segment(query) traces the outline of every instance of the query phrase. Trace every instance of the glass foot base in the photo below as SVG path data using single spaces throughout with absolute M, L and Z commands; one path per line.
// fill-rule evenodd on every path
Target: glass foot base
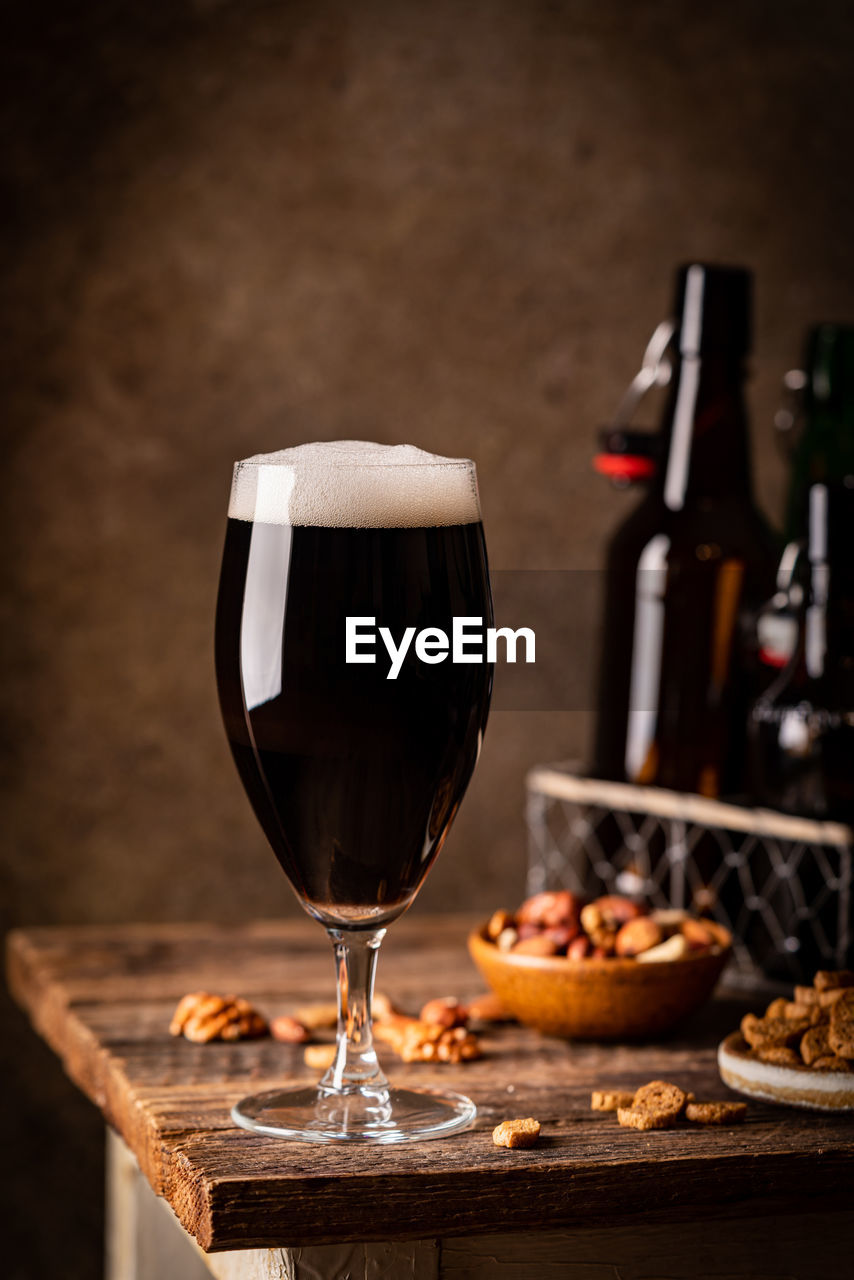
M 418 1141 L 442 1137 L 469 1127 L 476 1116 L 476 1107 L 468 1098 L 452 1092 L 414 1091 L 394 1088 L 338 1093 L 313 1086 L 270 1091 L 246 1098 L 233 1107 L 231 1114 L 235 1123 L 256 1133 L 298 1141 L 322 1143 L 354 1141 L 372 1144 Z

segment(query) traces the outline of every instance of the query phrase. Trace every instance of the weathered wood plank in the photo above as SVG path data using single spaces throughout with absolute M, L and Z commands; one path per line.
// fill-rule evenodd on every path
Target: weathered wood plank
M 854 1118 L 787 1111 L 754 1104 L 746 1125 L 730 1130 L 677 1130 L 641 1134 L 620 1129 L 612 1117 L 589 1113 L 589 1092 L 598 1086 L 632 1087 L 654 1077 L 672 1078 L 702 1096 L 727 1096 L 715 1066 L 715 1047 L 743 1011 L 737 1002 L 720 999 L 666 1042 L 633 1046 L 572 1045 L 513 1026 L 497 1028 L 485 1039 L 485 1059 L 459 1067 L 407 1066 L 386 1055 L 387 1068 L 398 1082 L 459 1088 L 474 1098 L 480 1111 L 475 1129 L 442 1141 L 399 1147 L 312 1147 L 253 1136 L 231 1124 L 230 1106 L 248 1091 L 311 1078 L 298 1049 L 268 1040 L 197 1046 L 168 1037 L 168 1018 L 180 994 L 201 987 L 244 994 L 273 1016 L 307 1000 L 330 998 L 334 979 L 330 949 L 320 928 L 299 921 L 238 928 L 191 926 L 30 930 L 10 936 L 8 971 L 11 989 L 74 1079 L 124 1137 L 155 1190 L 166 1197 L 185 1226 L 208 1250 L 463 1235 L 492 1231 L 609 1223 L 618 1204 L 622 1220 L 675 1221 L 681 1218 L 842 1205 L 850 1193 L 854 1163 Z M 464 950 L 465 926 L 457 920 L 402 920 L 384 944 L 378 985 L 414 1013 L 431 995 L 472 995 L 483 987 Z M 543 1123 L 543 1139 L 532 1152 L 509 1152 L 493 1147 L 489 1131 L 503 1117 L 530 1114 Z M 365 1217 L 365 1205 L 382 1206 L 373 1219 Z
M 850 1249 L 845 1247 L 854 1232 L 854 1215 L 810 1214 L 795 1213 L 787 1216 L 760 1217 L 713 1224 L 701 1222 L 669 1226 L 622 1225 L 617 1219 L 607 1228 L 557 1233 L 540 1233 L 537 1237 L 500 1235 L 442 1242 L 440 1280 L 584 1280 L 694 1280 L 708 1276 L 722 1280 L 850 1280 L 852 1269 Z
M 105 1280 L 182 1280 L 210 1280 L 210 1272 L 206 1264 L 207 1257 L 179 1225 L 165 1202 L 156 1196 L 143 1176 L 133 1155 L 121 1139 L 108 1128 L 107 1135 L 107 1204 Z

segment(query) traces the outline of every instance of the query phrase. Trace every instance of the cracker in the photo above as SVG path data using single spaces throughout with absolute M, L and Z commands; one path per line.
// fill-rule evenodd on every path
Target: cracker
M 687 1099 L 684 1091 L 674 1084 L 662 1081 L 653 1081 L 636 1090 L 632 1110 L 643 1110 L 674 1119 L 682 1113 Z
M 814 1060 L 812 1064 L 813 1069 L 820 1070 L 842 1072 L 850 1072 L 854 1071 L 854 1063 L 850 1060 L 835 1054 L 828 1054 Z
M 687 1120 L 692 1123 L 702 1125 L 724 1125 L 742 1122 L 745 1118 L 747 1110 L 747 1103 L 732 1101 L 714 1102 L 690 1102 L 686 1105 L 685 1114 Z
M 765 1047 L 789 1047 L 795 1044 L 810 1025 L 809 1018 L 758 1018 L 752 1014 L 748 1014 L 742 1019 L 741 1028 L 743 1037 L 751 1047 L 757 1049 Z
M 532 1118 L 506 1120 L 502 1122 L 493 1130 L 492 1138 L 494 1145 L 513 1149 L 518 1148 L 529 1148 L 536 1144 L 539 1137 L 541 1127 L 540 1122 Z
M 802 1059 L 795 1049 L 781 1045 L 765 1045 L 756 1048 L 755 1053 L 761 1061 L 770 1064 L 782 1066 L 802 1066 Z
M 677 1114 L 657 1112 L 644 1108 L 631 1107 L 627 1108 L 620 1107 L 617 1111 L 618 1123 L 624 1127 L 630 1127 L 642 1131 L 670 1128 L 676 1124 Z
M 815 1006 L 795 1001 L 790 1002 L 784 1002 L 783 1017 L 790 1020 L 810 1020 Z
M 830 1008 L 849 993 L 850 989 L 841 987 L 828 989 L 817 994 L 817 1003 L 821 1008 L 828 1009 Z
M 635 1096 L 633 1092 L 600 1090 L 592 1092 L 591 1101 L 591 1109 L 595 1111 L 612 1112 L 621 1108 L 627 1109 L 632 1107 Z
M 813 1065 L 816 1060 L 831 1053 L 828 1036 L 829 1028 L 825 1025 L 813 1027 L 804 1034 L 800 1044 L 800 1053 L 804 1063 L 809 1066 Z
M 778 997 L 769 1004 L 765 1012 L 764 1018 L 769 1019 L 781 1018 L 785 1016 L 785 1012 L 790 1002 L 784 997 Z
M 842 995 L 831 1008 L 828 1038 L 830 1048 L 838 1055 L 845 1058 L 854 1058 L 854 989 L 849 988 L 844 991 Z
M 814 980 L 814 987 L 819 993 L 831 989 L 854 987 L 854 970 L 839 970 L 837 971 L 820 971 L 816 973 Z

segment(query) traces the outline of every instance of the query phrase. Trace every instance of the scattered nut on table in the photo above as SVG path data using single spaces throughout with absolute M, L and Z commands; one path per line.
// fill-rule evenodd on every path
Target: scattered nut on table
M 378 1021 L 392 1017 L 396 1015 L 400 1012 L 391 999 L 387 994 L 380 992 L 375 992 L 372 997 L 371 1008 L 372 1019 Z
M 338 1009 L 337 1004 L 324 1002 L 305 1005 L 295 1009 L 294 1017 L 310 1031 L 333 1029 L 337 1027 L 338 1015 Z
M 331 1067 L 336 1057 L 338 1047 L 334 1044 L 307 1045 L 303 1054 L 305 1065 L 316 1070 L 326 1070 Z
M 432 999 L 422 1007 L 419 1017 L 420 1021 L 437 1025 L 447 1028 L 453 1028 L 466 1025 L 468 1020 L 468 1010 L 457 998 L 450 996 Z
M 221 996 L 201 990 L 184 996 L 176 1008 L 170 1023 L 170 1034 L 177 1036 L 183 1034 L 186 1039 L 196 1043 L 207 1043 L 214 1040 L 233 1041 L 264 1036 L 269 1030 L 266 1020 L 246 999 L 232 995 Z
M 468 1001 L 466 1005 L 467 1014 L 470 1021 L 489 1023 L 508 1022 L 514 1020 L 512 1015 L 505 1009 L 497 995 L 492 992 L 487 992 Z
M 388 1045 L 406 1062 L 431 1062 L 456 1064 L 482 1057 L 482 1052 L 478 1038 L 463 1026 L 448 1028 L 436 1023 L 430 1023 L 417 1019 L 397 1016 L 377 1024 L 374 1029 L 375 1039 Z
M 513 1149 L 518 1148 L 529 1148 L 535 1145 L 539 1137 L 541 1128 L 540 1122 L 532 1118 L 503 1120 L 493 1131 L 492 1138 L 494 1145 Z
M 285 1015 L 272 1018 L 270 1025 L 270 1031 L 273 1038 L 280 1042 L 296 1044 L 303 1043 L 310 1038 L 310 1033 L 307 1027 L 298 1019 Z

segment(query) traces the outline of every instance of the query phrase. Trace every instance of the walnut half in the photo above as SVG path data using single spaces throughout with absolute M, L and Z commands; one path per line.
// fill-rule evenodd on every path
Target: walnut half
M 247 1000 L 232 995 L 222 996 L 200 991 L 189 994 L 182 998 L 175 1010 L 170 1025 L 170 1032 L 174 1037 L 183 1034 L 185 1038 L 196 1043 L 206 1043 L 216 1039 L 229 1042 L 249 1038 L 256 1038 L 267 1034 L 269 1029 L 266 1020 Z

